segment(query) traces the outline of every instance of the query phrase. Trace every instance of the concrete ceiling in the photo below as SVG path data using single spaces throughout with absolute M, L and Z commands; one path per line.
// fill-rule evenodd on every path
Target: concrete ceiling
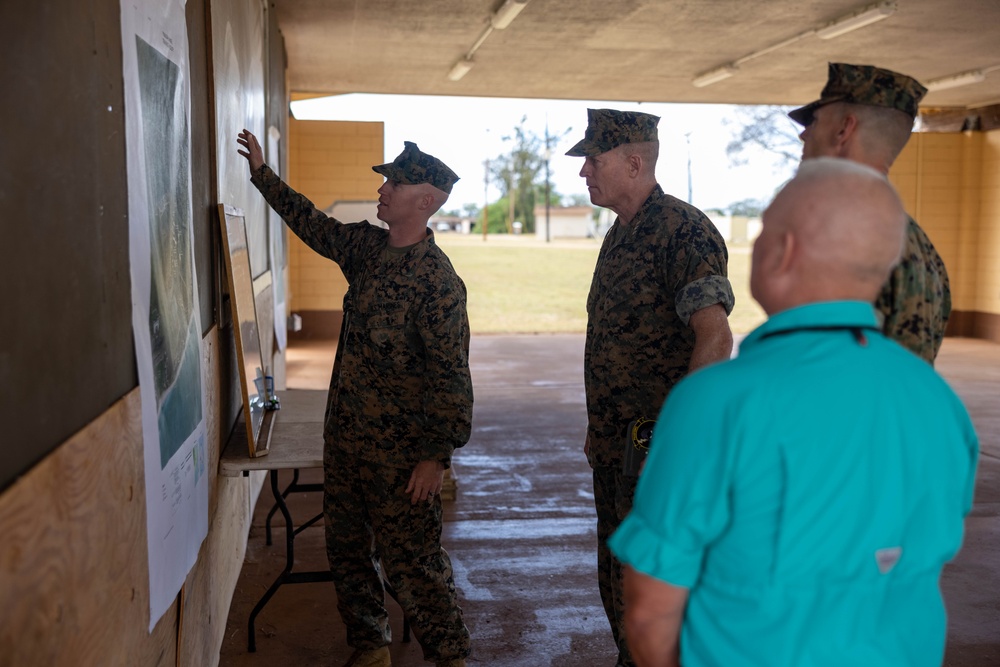
M 489 17 L 503 0 L 272 0 L 288 54 L 288 81 L 292 92 L 333 94 L 353 92 L 636 101 L 769 104 L 801 104 L 815 99 L 825 82 L 827 61 L 873 64 L 909 74 L 924 82 L 975 70 L 987 70 L 984 82 L 929 93 L 921 107 L 974 108 L 1000 102 L 1000 0 L 898 0 L 898 10 L 883 20 L 827 41 L 809 32 L 871 3 L 859 0 L 531 0 L 507 28 L 492 31 L 473 55 L 474 66 L 460 81 L 449 81 L 448 73 L 489 27 Z M 695 76 L 798 36 L 797 41 L 742 63 L 733 77 L 699 89 L 691 84 Z

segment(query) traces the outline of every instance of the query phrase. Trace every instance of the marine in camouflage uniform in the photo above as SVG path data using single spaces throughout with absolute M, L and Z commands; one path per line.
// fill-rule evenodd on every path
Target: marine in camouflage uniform
M 697 338 L 689 322 L 695 312 L 720 304 L 728 315 L 735 302 L 727 272 L 728 253 L 723 238 L 702 211 L 667 194 L 653 181 L 652 191 L 630 219 L 618 218 L 606 235 L 596 265 L 587 304 L 588 318 L 584 366 L 588 421 L 588 461 L 592 467 L 598 524 L 598 585 L 619 653 L 618 665 L 634 665 L 625 642 L 622 594 L 622 566 L 607 547 L 607 540 L 630 511 L 638 477 L 622 471 L 629 424 L 638 418 L 655 419 L 670 389 L 688 373 Z M 585 138 L 566 154 L 595 158 L 624 144 L 656 141 L 657 117 L 648 114 L 591 109 Z
M 943 261 L 931 241 L 914 219 L 910 218 L 904 247 L 900 262 L 894 269 L 875 303 L 876 310 L 882 314 L 882 332 L 933 365 L 941 346 L 952 305 L 948 275 Z M 814 157 L 822 155 L 844 157 L 867 164 L 885 173 L 903 145 L 898 146 L 888 163 L 867 159 L 857 152 L 860 144 L 846 144 L 838 150 L 813 138 L 810 133 L 818 108 L 837 103 L 885 109 L 888 114 L 902 113 L 908 115 L 911 126 L 917 114 L 919 102 L 927 92 L 926 88 L 911 77 L 888 70 L 867 65 L 828 63 L 828 82 L 822 91 L 820 99 L 789 113 L 790 118 L 806 127 L 801 136 L 805 143 L 804 156 Z
M 432 494 L 426 502 L 412 502 L 407 487 L 412 472 L 421 461 L 436 461 L 449 468 L 453 451 L 470 438 L 473 395 L 468 359 L 470 337 L 464 285 L 428 228 L 424 240 L 402 250 L 388 246 L 389 232 L 366 223 L 344 224 L 325 215 L 263 165 L 252 176 L 252 182 L 298 237 L 317 253 L 338 263 L 350 286 L 344 301 L 344 318 L 330 389 L 324 429 L 324 509 L 328 555 L 349 645 L 364 651 L 389 645 L 391 638 L 378 561 L 423 648 L 425 659 L 443 664 L 459 664 L 470 652 L 470 638 L 458 603 L 450 559 L 441 545 L 442 511 L 440 497 Z M 441 162 L 409 143 L 393 163 L 372 167 L 391 181 L 413 184 L 428 183 L 448 194 L 458 177 Z
M 888 337 L 896 341 L 933 365 L 941 346 L 952 305 L 948 274 L 942 259 L 926 234 L 913 218 L 909 218 L 905 243 L 899 264 L 895 267 L 875 303 L 876 310 L 883 316 L 882 332 Z

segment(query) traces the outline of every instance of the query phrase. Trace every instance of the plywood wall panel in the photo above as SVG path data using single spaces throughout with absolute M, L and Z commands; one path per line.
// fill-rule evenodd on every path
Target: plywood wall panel
M 222 644 L 231 601 L 244 559 L 251 514 L 248 491 L 253 479 L 242 477 L 219 477 L 216 498 L 216 511 L 210 518 L 208 536 L 202 546 L 197 563 L 188 577 L 185 586 L 183 619 L 179 642 L 180 664 L 213 667 L 219 663 L 219 650 Z
M 220 400 L 219 380 L 222 376 L 218 328 L 213 328 L 203 341 L 207 416 L 206 430 L 208 434 L 208 470 L 212 472 L 209 479 L 209 530 L 199 552 L 198 558 L 185 583 L 177 651 L 180 655 L 179 665 L 214 667 L 218 662 L 231 600 L 243 562 L 254 504 L 263 476 L 228 478 L 216 475 L 221 452 L 232 428 L 229 420 L 222 417 L 224 411 Z
M 0 497 L 0 534 L 4 535 L 0 556 L 0 663 L 12 665 L 108 665 L 171 664 L 173 640 L 162 646 L 146 646 L 152 637 L 147 633 L 149 614 L 144 481 L 139 392 L 136 388 L 62 446 Z M 175 606 L 163 618 L 152 635 L 174 635 L 176 627 Z
M 217 666 L 228 610 L 243 561 L 252 510 L 264 476 L 221 478 L 216 475 L 221 448 L 232 426 L 221 416 L 219 334 L 214 326 L 203 341 L 203 352 L 209 482 L 209 533 L 184 587 L 183 616 L 177 601 L 149 633 L 148 569 L 140 389 L 132 391 L 19 480 L 0 497 L 0 612 L 0 667 L 172 666 L 179 665 Z

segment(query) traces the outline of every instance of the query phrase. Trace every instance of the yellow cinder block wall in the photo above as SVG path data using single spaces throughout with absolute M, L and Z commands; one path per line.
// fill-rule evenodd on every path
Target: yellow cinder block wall
M 915 133 L 892 168 L 890 178 L 902 197 L 907 210 L 926 231 L 945 262 L 950 278 L 954 311 L 1000 316 L 1000 129 L 987 132 Z
M 977 242 L 978 257 L 976 310 L 1000 315 L 1000 129 L 983 134 L 982 157 L 981 190 L 979 215 L 981 222 Z
M 307 197 L 320 209 L 327 209 L 335 202 L 343 200 L 375 200 L 384 178 L 371 170 L 372 165 L 383 163 L 383 122 L 304 121 L 289 119 L 289 164 L 287 181 L 291 187 Z M 338 266 L 310 249 L 293 234 L 289 234 L 289 271 L 290 307 L 293 312 L 340 312 L 348 284 Z
M 968 301 L 970 296 L 962 279 L 964 265 L 961 255 L 961 229 L 963 165 L 967 136 L 957 133 L 914 133 L 890 172 L 890 178 L 897 189 L 909 214 L 918 222 L 928 235 L 944 261 L 949 273 L 954 309 L 968 309 L 971 305 Z

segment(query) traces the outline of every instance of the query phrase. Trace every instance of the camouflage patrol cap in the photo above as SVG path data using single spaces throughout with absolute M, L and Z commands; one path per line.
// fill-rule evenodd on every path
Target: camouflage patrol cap
M 653 141 L 657 140 L 657 124 L 660 117 L 645 113 L 607 109 L 588 109 L 588 124 L 584 138 L 569 150 L 565 155 L 572 156 L 595 156 L 611 150 L 620 145 Z
M 388 179 L 407 184 L 418 184 L 427 183 L 449 194 L 454 184 L 460 178 L 438 158 L 420 151 L 415 143 L 408 141 L 404 141 L 404 150 L 390 163 L 373 166 L 373 171 L 381 174 Z
M 916 118 L 919 102 L 927 92 L 926 88 L 913 78 L 893 71 L 872 66 L 830 62 L 828 66 L 828 80 L 821 94 L 820 99 L 788 113 L 789 117 L 803 126 L 807 126 L 812 122 L 814 113 L 817 108 L 835 102 L 842 102 L 890 108 L 905 112 L 912 118 Z

